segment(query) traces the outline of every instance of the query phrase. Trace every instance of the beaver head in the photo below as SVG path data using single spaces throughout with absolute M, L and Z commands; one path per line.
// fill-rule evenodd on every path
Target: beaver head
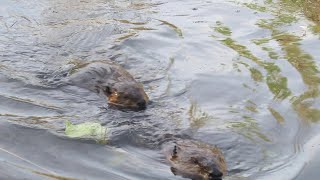
M 226 174 L 226 163 L 222 154 L 219 149 L 213 146 L 199 142 L 191 140 L 179 140 L 179 141 L 165 145 L 164 150 L 166 156 L 168 160 L 171 164 L 171 170 L 175 175 L 179 175 L 185 178 L 204 180 L 221 180 L 222 176 Z
M 114 105 L 118 107 L 134 109 L 145 109 L 147 104 L 149 100 L 147 95 L 144 90 L 142 84 L 135 82 L 117 82 L 119 83 L 115 83 L 112 87 L 110 86 L 106 86 L 104 91 L 108 99 L 108 103 L 112 105 Z

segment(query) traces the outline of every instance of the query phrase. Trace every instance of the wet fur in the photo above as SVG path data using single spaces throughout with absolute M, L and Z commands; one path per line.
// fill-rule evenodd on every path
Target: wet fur
M 136 82 L 132 76 L 125 70 L 120 66 L 114 63 L 108 61 L 104 62 L 101 62 L 97 61 L 99 62 L 88 63 L 82 64 L 77 66 L 72 69 L 69 77 L 68 78 L 68 83 L 74 85 L 91 90 L 97 92 L 99 92 L 101 88 L 110 85 L 108 86 L 113 86 L 115 83 L 123 81 L 129 81 Z
M 144 91 L 142 84 L 138 82 L 123 68 L 119 65 L 108 61 L 104 62 L 97 61 L 97 62 L 88 63 L 79 65 L 72 69 L 68 81 L 69 84 L 88 89 L 95 92 L 99 94 L 103 94 L 108 98 L 108 103 L 119 107 L 126 108 L 137 108 L 141 109 L 145 108 L 148 101 L 148 97 Z
M 197 141 L 193 140 L 175 140 L 177 141 L 170 142 L 163 145 L 163 151 L 167 159 L 171 165 L 171 170 L 173 174 L 192 179 L 197 180 L 221 180 L 222 176 L 226 175 L 227 171 L 226 163 L 222 153 L 217 147 Z

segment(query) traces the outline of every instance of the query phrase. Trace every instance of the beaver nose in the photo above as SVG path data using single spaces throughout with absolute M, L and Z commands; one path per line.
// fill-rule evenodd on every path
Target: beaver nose
M 143 101 L 138 102 L 137 104 L 139 108 L 146 108 L 146 101 L 143 100 Z
M 216 169 L 212 169 L 214 170 L 209 174 L 209 179 L 212 180 L 222 180 L 223 173 L 220 171 Z

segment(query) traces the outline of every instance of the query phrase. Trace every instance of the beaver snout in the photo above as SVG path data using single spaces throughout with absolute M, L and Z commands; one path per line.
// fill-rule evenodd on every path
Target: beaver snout
M 146 109 L 147 103 L 145 100 L 142 100 L 138 102 L 137 105 L 139 109 Z
M 209 178 L 207 179 L 212 180 L 222 180 L 223 174 L 222 172 L 215 168 L 214 167 L 212 171 L 209 175 Z

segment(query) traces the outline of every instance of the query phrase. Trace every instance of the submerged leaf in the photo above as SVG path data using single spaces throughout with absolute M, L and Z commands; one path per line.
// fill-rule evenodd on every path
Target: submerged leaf
M 98 141 L 105 141 L 106 137 L 107 130 L 106 127 L 101 126 L 99 123 L 89 122 L 87 122 L 75 125 L 70 122 L 71 121 L 66 121 L 65 124 L 66 124 L 65 133 L 68 137 L 73 138 L 92 138 L 97 140 Z

